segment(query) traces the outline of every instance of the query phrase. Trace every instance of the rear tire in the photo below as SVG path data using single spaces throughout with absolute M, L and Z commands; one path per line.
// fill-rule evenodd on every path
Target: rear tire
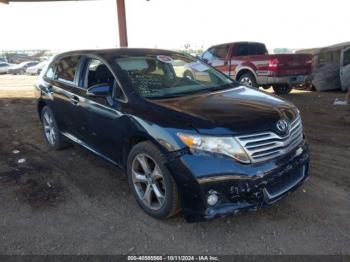
M 240 76 L 238 81 L 243 85 L 249 87 L 258 88 L 258 85 L 255 77 L 252 73 L 248 72 L 246 73 L 245 73 L 241 76 Z
M 127 171 L 129 187 L 140 207 L 149 215 L 158 219 L 165 219 L 173 216 L 181 210 L 177 186 L 171 174 L 164 164 L 164 157 L 157 147 L 149 141 L 136 144 L 130 151 L 127 162 Z
M 287 85 L 288 84 L 284 85 L 281 85 L 273 86 L 274 93 L 278 95 L 281 95 L 290 93 L 293 88 L 291 85 Z
M 54 150 L 59 150 L 65 148 L 70 145 L 66 142 L 66 141 L 64 137 L 59 133 L 59 128 L 58 130 L 57 124 L 52 111 L 48 106 L 44 106 L 41 112 L 41 120 L 43 127 L 44 135 L 47 142 L 50 148 Z

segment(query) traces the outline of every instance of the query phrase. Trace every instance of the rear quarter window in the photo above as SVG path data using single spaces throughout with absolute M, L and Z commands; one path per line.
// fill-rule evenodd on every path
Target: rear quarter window
M 45 74 L 45 77 L 50 78 L 52 79 L 54 76 L 55 71 L 54 69 L 54 65 L 50 65 L 50 66 L 47 70 Z
M 59 80 L 74 82 L 75 77 L 80 60 L 80 56 L 71 56 L 69 57 L 65 57 L 61 59 L 57 62 L 55 67 L 56 67 L 54 75 L 54 79 Z

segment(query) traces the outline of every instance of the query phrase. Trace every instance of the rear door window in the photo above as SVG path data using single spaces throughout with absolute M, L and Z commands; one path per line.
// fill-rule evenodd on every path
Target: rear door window
M 249 43 L 248 54 L 249 55 L 264 55 L 266 53 L 266 49 L 265 45 L 258 43 Z
M 266 48 L 264 44 L 262 44 L 256 43 L 258 44 L 254 44 L 256 48 L 256 55 L 265 55 L 267 52 Z
M 236 56 L 245 56 L 249 55 L 249 45 L 245 43 L 240 43 L 242 44 L 237 44 Z
M 69 82 L 74 82 L 76 73 L 77 73 L 78 68 L 80 61 L 81 56 L 71 56 L 69 57 L 65 57 L 59 60 L 56 65 L 55 76 L 53 77 L 57 80 Z
M 257 53 L 257 48 L 255 44 L 249 44 L 248 49 L 248 54 L 251 55 L 256 55 Z

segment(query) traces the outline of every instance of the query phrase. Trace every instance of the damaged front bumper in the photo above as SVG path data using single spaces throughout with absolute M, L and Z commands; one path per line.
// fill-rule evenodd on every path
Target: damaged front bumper
M 190 222 L 194 222 L 237 213 L 248 210 L 253 211 L 274 203 L 290 193 L 300 185 L 308 177 L 309 163 L 309 154 L 307 142 L 305 140 L 301 145 L 288 154 L 266 162 L 247 165 L 241 164 L 231 159 L 225 158 L 218 158 L 210 156 L 198 156 L 190 154 L 186 154 L 168 163 L 168 167 L 172 171 L 181 195 L 183 209 L 186 219 Z M 213 205 L 208 205 L 208 196 L 214 192 L 217 196 L 218 202 Z

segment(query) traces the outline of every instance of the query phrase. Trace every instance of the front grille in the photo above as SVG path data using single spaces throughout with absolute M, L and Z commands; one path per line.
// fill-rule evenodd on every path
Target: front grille
M 285 193 L 287 192 L 294 187 L 300 182 L 302 181 L 305 175 L 306 170 L 305 166 L 303 166 L 292 170 L 288 173 L 281 176 L 277 178 L 273 181 L 266 185 L 264 194 L 270 200 L 280 196 Z
M 273 132 L 267 132 L 241 136 L 237 137 L 238 140 L 245 150 L 253 162 L 259 162 L 264 161 L 280 156 L 289 152 L 296 148 L 303 140 L 303 132 L 302 123 L 299 115 L 291 124 L 290 132 L 285 136 L 280 136 Z

